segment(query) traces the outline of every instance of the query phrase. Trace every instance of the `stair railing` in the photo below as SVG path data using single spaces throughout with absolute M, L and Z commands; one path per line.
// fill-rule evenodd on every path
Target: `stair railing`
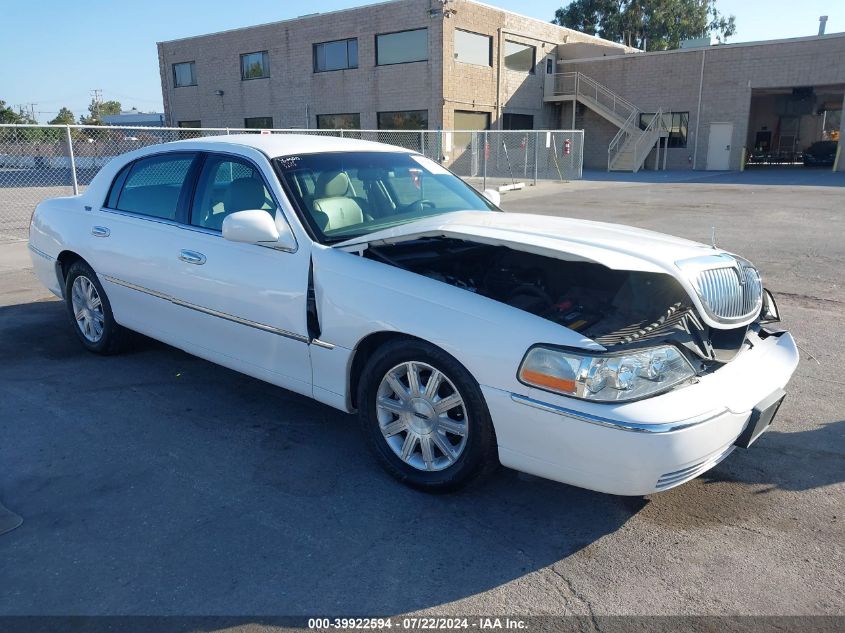
M 638 110 L 636 106 L 611 90 L 590 77 L 579 72 L 567 72 L 554 74 L 553 95 L 560 95 L 577 97 L 595 103 L 614 114 L 621 120 L 627 120 L 633 111 Z
M 608 147 L 608 170 L 609 172 L 617 159 L 619 155 L 629 142 L 629 141 L 635 134 L 640 133 L 639 126 L 639 110 L 636 109 L 632 111 L 610 143 Z
M 662 133 L 666 126 L 665 125 L 662 109 L 658 109 L 653 117 L 634 144 L 633 152 L 634 158 L 633 171 L 637 172 L 654 145 L 656 141 L 660 139 Z
M 577 79 L 577 95 L 582 98 L 593 101 L 611 112 L 621 119 L 625 120 L 629 119 L 632 113 L 639 110 L 636 106 L 611 90 L 590 77 L 579 72 Z

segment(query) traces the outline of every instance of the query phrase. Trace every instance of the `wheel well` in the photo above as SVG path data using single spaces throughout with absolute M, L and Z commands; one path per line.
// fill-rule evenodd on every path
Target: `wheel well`
M 85 261 L 82 257 L 73 251 L 65 250 L 59 254 L 56 260 L 56 268 L 57 276 L 60 282 L 60 286 L 64 289 L 64 283 L 66 279 L 69 268 L 77 261 Z
M 354 353 L 349 375 L 349 401 L 353 409 L 357 407 L 357 393 L 363 369 L 369 359 L 378 348 L 389 342 L 400 340 L 423 340 L 416 337 L 397 332 L 382 331 L 370 334 L 360 341 Z

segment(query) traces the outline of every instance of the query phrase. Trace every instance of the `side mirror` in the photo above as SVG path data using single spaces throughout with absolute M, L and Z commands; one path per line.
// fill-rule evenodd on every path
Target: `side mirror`
M 497 207 L 499 207 L 501 202 L 501 194 L 497 191 L 493 189 L 488 189 L 483 190 L 482 194 L 485 198 Z
M 255 244 L 288 250 L 296 250 L 296 241 L 289 227 L 283 220 L 277 224 L 276 220 L 265 210 L 247 210 L 235 212 L 229 215 L 224 219 L 222 227 L 222 234 L 225 239 L 236 242 Z

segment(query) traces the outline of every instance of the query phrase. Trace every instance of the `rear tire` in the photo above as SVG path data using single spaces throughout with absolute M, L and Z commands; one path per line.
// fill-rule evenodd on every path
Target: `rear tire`
M 116 354 L 123 350 L 127 332 L 117 324 L 114 318 L 108 298 L 96 274 L 90 266 L 81 259 L 70 265 L 65 282 L 65 300 L 68 313 L 75 334 L 85 348 L 92 352 L 105 355 Z
M 454 358 L 432 345 L 419 340 L 404 340 L 387 343 L 373 354 L 364 367 L 358 391 L 359 419 L 368 446 L 388 473 L 405 484 L 420 490 L 437 493 L 456 490 L 491 473 L 498 465 L 495 434 L 487 407 L 478 384 L 467 370 Z

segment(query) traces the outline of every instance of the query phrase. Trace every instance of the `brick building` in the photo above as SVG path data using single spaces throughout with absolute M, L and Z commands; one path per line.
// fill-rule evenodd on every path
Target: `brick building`
M 549 129 L 558 126 L 558 105 L 543 102 L 543 74 L 547 57 L 554 62 L 556 46 L 563 42 L 580 42 L 594 45 L 586 50 L 624 53 L 632 49 L 585 34 L 467 0 L 396 0 L 367 6 L 161 43 L 158 47 L 165 111 L 171 124 L 213 127 L 357 127 L 368 129 L 421 126 L 425 129 L 478 127 L 487 124 Z
M 782 162 L 789 162 L 817 140 L 837 139 L 845 97 L 845 33 L 762 42 L 732 44 L 617 56 L 558 60 L 557 73 L 582 73 L 634 104 L 644 118 L 662 108 L 670 135 L 661 141 L 661 166 L 665 156 L 667 168 L 739 169 L 743 147 L 748 156 L 773 156 Z M 576 100 L 575 127 L 586 129 L 585 166 L 606 167 L 608 146 L 620 128 L 606 113 L 586 102 L 588 95 Z M 572 91 L 558 82 L 558 89 L 548 84 L 545 100 L 561 103 L 561 126 L 572 127 Z M 648 160 L 654 162 L 657 153 L 653 150 Z
M 796 156 L 812 142 L 837 134 L 845 90 L 845 34 L 648 53 L 470 0 L 395 0 L 378 4 L 161 43 L 158 48 L 165 111 L 169 124 L 188 127 L 419 129 L 517 129 L 576 128 L 585 130 L 585 167 L 636 170 L 643 167 L 738 169 L 743 151 Z

